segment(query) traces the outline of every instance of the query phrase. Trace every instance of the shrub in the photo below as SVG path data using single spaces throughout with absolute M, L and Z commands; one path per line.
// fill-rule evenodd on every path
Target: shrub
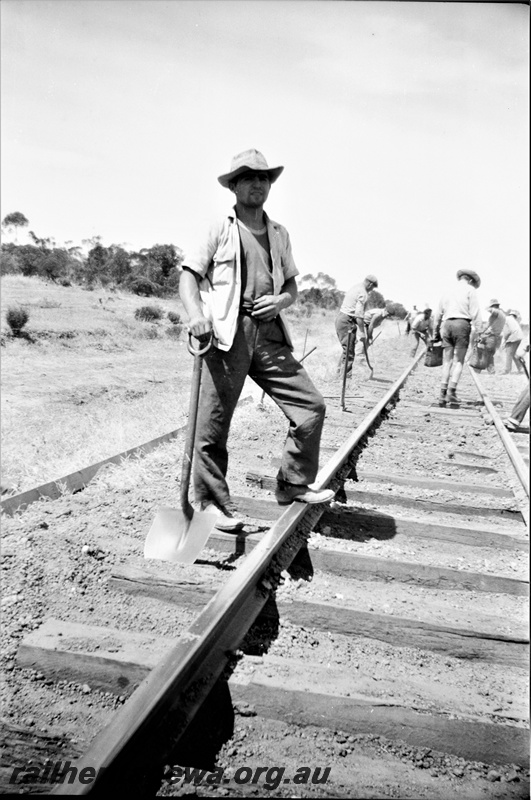
M 171 338 L 179 339 L 184 328 L 184 326 L 180 324 L 175 324 L 167 330 L 167 335 Z
M 7 309 L 6 316 L 6 321 L 10 328 L 14 336 L 19 336 L 23 328 L 29 320 L 29 314 L 24 308 L 11 306 Z
M 369 310 L 373 308 L 382 308 L 386 307 L 386 302 L 384 299 L 382 294 L 375 289 L 374 289 L 369 292 L 365 310 Z
M 2 275 L 22 273 L 20 263 L 15 253 L 2 249 L 0 256 L 0 274 Z
M 159 294 L 161 287 L 157 284 L 149 279 L 144 277 L 135 277 L 128 284 L 128 288 L 134 293 L 138 295 L 150 296 Z
M 386 300 L 386 307 L 388 311 L 390 318 L 399 319 L 403 319 L 407 316 L 407 312 L 405 308 L 402 304 L 388 300 Z
M 154 339 L 159 338 L 159 330 L 156 326 L 152 324 L 143 328 L 142 331 L 141 338 L 146 339 Z
M 169 311 L 167 315 L 167 317 L 173 325 L 177 325 L 181 322 L 181 318 L 179 314 L 175 312 L 171 311 Z
M 153 305 L 149 306 L 143 306 L 136 309 L 135 314 L 135 318 L 144 321 L 153 322 L 151 321 L 160 320 L 163 316 L 163 310 L 158 306 Z

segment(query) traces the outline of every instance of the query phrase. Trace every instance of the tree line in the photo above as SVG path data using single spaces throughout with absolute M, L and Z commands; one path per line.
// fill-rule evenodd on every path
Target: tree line
M 0 274 L 21 274 L 27 276 L 37 276 L 66 286 L 75 284 L 90 288 L 97 286 L 117 288 L 145 296 L 162 296 L 177 293 L 184 254 L 180 248 L 172 244 L 158 244 L 136 251 L 128 251 L 123 246 L 115 244 L 104 246 L 99 235 L 82 241 L 85 250 L 69 241 L 63 246 L 57 246 L 53 238 L 39 237 L 32 231 L 27 231 L 32 244 L 18 244 L 18 229 L 29 227 L 29 220 L 20 212 L 14 212 L 7 215 L 2 222 L 2 228 L 15 234 L 15 242 L 2 243 L 0 251 Z M 339 309 L 345 293 L 337 289 L 336 280 L 320 271 L 316 276 L 308 274 L 300 278 L 299 303 L 308 313 L 315 308 L 330 310 Z M 386 299 L 374 289 L 369 295 L 368 308 L 387 308 L 391 317 L 404 318 L 407 312 L 401 304 Z
M 98 285 L 124 289 L 145 296 L 161 296 L 173 293 L 178 289 L 180 269 L 184 253 L 173 244 L 159 244 L 136 251 L 128 251 L 123 246 L 115 244 L 104 246 L 101 242 L 101 237 L 97 236 L 81 241 L 86 250 L 69 242 L 64 246 L 57 246 L 53 238 L 39 237 L 32 231 L 27 232 L 32 244 L 18 244 L 18 230 L 30 223 L 20 211 L 6 216 L 2 222 L 2 227 L 6 230 L 15 231 L 15 241 L 2 244 L 0 254 L 0 274 L 19 273 L 26 276 L 36 276 L 65 285 L 78 284 L 89 288 Z

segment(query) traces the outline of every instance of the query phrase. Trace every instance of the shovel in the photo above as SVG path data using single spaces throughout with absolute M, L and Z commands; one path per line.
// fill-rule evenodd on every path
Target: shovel
M 188 496 L 195 436 L 203 357 L 212 345 L 211 337 L 205 348 L 193 349 L 189 335 L 188 350 L 194 357 L 194 363 L 191 387 L 189 415 L 185 448 L 182 467 L 180 490 L 181 509 L 175 509 L 166 506 L 160 507 L 147 535 L 144 550 L 144 557 L 184 564 L 192 564 L 201 552 L 217 521 L 217 515 L 194 510 L 189 501 Z

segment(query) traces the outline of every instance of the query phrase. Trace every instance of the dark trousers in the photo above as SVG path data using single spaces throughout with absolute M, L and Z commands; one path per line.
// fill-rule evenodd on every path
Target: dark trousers
M 195 501 L 214 501 L 223 507 L 231 498 L 226 478 L 228 463 L 227 444 L 232 417 L 247 376 L 251 377 L 276 403 L 288 419 L 289 426 L 278 477 L 293 484 L 308 485 L 315 480 L 318 470 L 320 440 L 325 414 L 324 399 L 314 386 L 308 375 L 286 344 L 283 332 L 278 322 L 260 323 L 251 317 L 242 315 L 239 319 L 234 343 L 228 352 L 213 347 L 205 357 L 198 412 L 193 475 Z
M 524 417 L 530 406 L 530 388 L 529 383 L 527 383 L 517 400 L 511 412 L 510 417 L 511 419 L 519 424 L 523 421 Z
M 335 319 L 335 326 L 337 335 L 342 348 L 342 353 L 338 365 L 338 372 L 342 373 L 344 367 L 345 359 L 347 360 L 347 375 L 351 373 L 355 354 L 356 335 L 357 325 L 354 317 L 352 317 L 340 311 Z M 347 347 L 349 330 L 352 332 L 349 352 L 347 354 Z
M 490 333 L 484 337 L 485 348 L 487 353 L 488 361 L 487 368 L 494 368 L 494 358 L 496 351 L 499 347 L 501 343 L 501 336 Z
M 522 340 L 520 340 L 513 342 L 506 342 L 505 347 L 506 353 L 506 357 L 505 372 L 510 374 L 513 361 L 515 363 L 518 372 L 523 372 L 522 367 L 520 363 L 516 357 L 516 353 Z

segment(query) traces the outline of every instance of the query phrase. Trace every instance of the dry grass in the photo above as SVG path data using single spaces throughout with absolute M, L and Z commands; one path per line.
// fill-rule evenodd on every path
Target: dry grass
M 155 324 L 134 320 L 134 310 L 145 303 L 144 299 L 124 294 L 99 291 L 90 292 L 76 287 L 64 287 L 21 276 L 4 276 L 2 280 L 2 483 L 18 491 L 52 480 L 133 447 L 181 426 L 187 414 L 187 388 L 193 362 L 186 351 L 184 334 L 176 339 L 174 327 L 167 319 Z M 31 339 L 13 339 L 6 335 L 5 310 L 14 303 L 26 308 L 31 316 L 26 328 Z M 180 301 L 173 299 L 158 301 L 165 311 L 184 313 Z
M 2 333 L 9 331 L 5 319 L 5 313 L 9 305 L 21 306 L 29 312 L 30 320 L 27 326 L 28 332 L 38 337 L 54 334 L 67 335 L 71 332 L 76 338 L 84 333 L 88 336 L 103 335 L 119 339 L 142 338 L 145 334 L 146 325 L 138 323 L 133 316 L 137 308 L 152 303 L 148 300 L 121 291 L 112 292 L 102 289 L 91 291 L 75 287 L 67 287 L 20 275 L 7 275 L 2 277 L 1 310 Z M 183 314 L 182 305 L 176 297 L 162 300 L 157 298 L 156 304 L 162 307 L 166 313 L 171 311 Z M 170 326 L 169 320 L 164 320 L 162 325 L 164 329 Z
M 192 369 L 192 360 L 186 349 L 186 334 L 175 337 L 175 328 L 166 316 L 158 324 L 135 320 L 134 311 L 148 301 L 129 294 L 60 286 L 17 275 L 9 275 L 2 278 L 2 483 L 17 493 L 58 478 L 151 440 L 185 424 L 188 410 L 188 390 Z M 334 327 L 334 312 L 315 311 L 310 318 L 296 307 L 288 311 L 296 356 L 317 347 L 304 363 L 318 387 L 322 389 L 334 382 L 339 349 Z M 30 315 L 26 328 L 31 339 L 15 339 L 6 335 L 5 310 L 14 303 L 26 308 Z M 157 304 L 187 319 L 178 298 L 156 299 Z M 251 391 L 259 398 L 261 392 L 250 382 L 245 394 Z M 395 327 L 389 334 L 396 336 Z

